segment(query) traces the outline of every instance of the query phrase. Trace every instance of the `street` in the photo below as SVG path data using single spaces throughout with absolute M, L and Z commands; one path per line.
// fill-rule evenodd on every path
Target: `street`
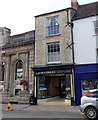
M 72 119 L 76 118 L 74 119 L 79 118 L 83 118 L 83 120 L 85 119 L 86 120 L 85 116 L 81 114 L 80 115 L 79 106 L 58 106 L 56 105 L 52 106 L 48 105 L 50 106 L 46 105 L 36 105 L 38 106 L 32 105 L 33 106 L 27 105 L 23 105 L 13 104 L 11 108 L 13 110 L 11 111 L 5 111 L 6 107 L 6 105 L 3 105 L 2 110 L 3 118 L 48 118 L 50 119 L 59 118 L 59 120 L 62 120 L 60 119 L 64 120 L 64 118 L 72 118 Z

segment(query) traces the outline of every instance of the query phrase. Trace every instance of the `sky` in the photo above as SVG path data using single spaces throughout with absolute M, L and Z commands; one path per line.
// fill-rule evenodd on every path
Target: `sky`
M 45 13 L 51 12 L 56 10 L 65 9 L 65 8 L 70 7 L 70 0 L 0 0 L 0 27 L 6 27 L 10 29 L 11 29 L 11 35 L 14 35 L 19 34 L 30 31 L 35 29 L 35 17 L 33 16 L 39 15 Z M 80 5 L 89 3 L 98 1 L 98 0 L 78 0 L 78 1 Z

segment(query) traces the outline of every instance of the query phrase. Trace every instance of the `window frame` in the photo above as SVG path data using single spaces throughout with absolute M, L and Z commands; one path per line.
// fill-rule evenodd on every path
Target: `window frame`
M 94 21 L 94 29 L 95 35 L 98 35 L 98 20 Z M 96 31 L 97 28 L 97 33 Z
M 60 50 L 61 52 L 60 47 L 60 42 L 53 42 L 49 43 L 47 43 L 46 46 L 46 60 L 47 64 L 60 63 L 61 63 L 61 59 L 60 52 L 61 54 Z M 50 45 L 53 44 L 57 44 L 58 43 L 59 45 L 59 60 L 53 61 L 49 61 L 49 59 L 48 46 L 50 44 Z M 55 52 L 54 51 L 54 53 L 55 53 Z
M 86 95 L 87 97 L 92 98 L 98 98 L 98 91 L 93 91 L 95 92 L 92 92 Z
M 98 47 L 96 50 L 96 55 L 98 59 Z
M 55 35 L 59 35 L 60 34 L 60 23 L 59 23 L 59 15 L 51 16 L 46 18 L 46 34 L 47 34 L 47 36 L 55 36 Z M 53 21 L 53 18 L 55 20 L 56 17 L 57 17 L 57 22 L 58 22 L 58 25 L 57 26 L 55 21 Z M 50 18 L 52 22 L 51 22 L 51 24 L 54 23 L 54 25 L 48 25 L 49 23 L 48 21 L 49 21 Z M 50 30 L 50 32 L 51 34 L 49 34 L 49 28 L 52 28 L 53 30 Z M 58 29 L 56 29 L 55 27 L 58 27 Z M 56 30 L 54 30 L 55 28 Z M 59 31 L 57 32 L 57 30 Z M 51 31 L 53 31 L 51 32 Z M 52 27 L 53 27 L 53 28 Z M 53 33 L 52 32 L 53 32 Z M 55 33 L 56 32 L 56 33 Z
M 5 63 L 3 61 L 0 65 L 1 73 L 1 77 L 0 81 L 4 82 L 5 80 Z
M 15 81 L 19 81 L 23 80 L 23 62 L 24 61 L 20 60 L 16 62 L 15 67 Z M 22 68 L 22 71 L 16 71 L 19 69 L 17 65 L 18 65 L 19 62 L 21 62 L 22 66 L 21 70 Z M 20 78 L 18 78 L 19 74 L 18 76 L 19 73 L 22 77 Z

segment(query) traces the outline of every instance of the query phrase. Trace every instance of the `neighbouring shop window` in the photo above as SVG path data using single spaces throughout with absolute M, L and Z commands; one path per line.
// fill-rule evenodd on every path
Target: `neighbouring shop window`
M 83 94 L 87 91 L 91 89 L 97 89 L 98 87 L 98 80 L 82 80 L 82 94 Z
M 20 90 L 21 92 L 22 85 L 20 85 L 21 81 L 22 79 L 23 81 L 23 63 L 20 59 L 16 64 L 15 69 L 15 81 L 14 86 L 15 84 L 14 88 L 15 86 L 15 95 L 19 95 Z
M 17 62 L 16 65 L 15 76 L 15 80 L 22 80 L 23 78 L 23 62 L 21 60 Z
M 4 79 L 5 67 L 4 62 L 3 61 L 0 65 L 0 75 L 1 73 L 0 77 L 0 81 L 4 81 Z
M 47 44 L 47 61 L 48 63 L 52 62 L 56 62 L 60 61 L 60 47 L 59 42 L 55 42 L 57 43 L 51 43 Z
M 47 18 L 47 35 L 49 36 L 59 34 L 59 16 L 54 16 Z
M 5 65 L 3 61 L 0 65 L 0 91 L 4 89 L 4 85 L 5 73 Z

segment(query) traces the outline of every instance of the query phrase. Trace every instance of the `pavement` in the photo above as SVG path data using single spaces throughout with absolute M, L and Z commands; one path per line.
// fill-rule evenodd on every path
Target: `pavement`
M 45 99 L 47 100 L 41 99 L 43 100 L 38 100 L 38 105 L 23 104 L 11 104 L 11 109 L 14 110 L 23 111 L 21 110 L 30 111 L 36 110 L 38 111 L 42 110 L 40 111 L 44 110 L 48 110 L 47 109 L 51 111 L 53 110 L 66 111 L 79 111 L 79 106 L 72 106 L 68 104 L 67 105 L 64 101 L 64 99 L 55 99 L 51 101 L 51 99 Z M 7 104 L 2 104 L 2 110 L 5 110 L 7 108 Z
M 22 110 L 29 111 L 45 111 L 43 110 L 48 111 L 46 110 L 51 111 L 51 110 L 54 111 L 63 111 L 70 112 L 75 111 L 73 112 L 77 111 L 75 112 L 79 111 L 79 106 L 72 106 L 66 105 L 68 106 L 64 105 L 66 106 L 62 105 L 40 105 L 42 104 L 36 105 L 22 104 L 11 104 L 11 108 L 9 108 L 13 110 L 14 111 L 18 111 L 16 110 L 20 111 L 24 111 Z M 2 110 L 5 110 L 7 108 L 7 104 L 2 104 Z
M 49 118 L 47 119 L 54 118 L 85 118 L 84 116 L 80 114 L 79 106 L 75 106 L 63 105 L 54 105 L 52 104 L 53 105 L 48 104 L 50 105 L 46 104 L 48 105 L 44 104 L 46 105 L 40 104 L 36 105 L 22 104 L 11 104 L 11 110 L 13 111 L 6 111 L 7 105 L 8 104 L 2 104 L 2 112 L 3 118 Z
M 23 104 L 11 104 L 11 109 L 16 110 L 31 110 L 36 109 L 40 110 L 41 109 L 42 110 L 44 108 L 50 108 L 51 109 L 54 105 L 54 109 L 56 107 L 60 108 L 59 107 L 63 109 L 65 108 L 69 108 L 73 107 L 68 104 L 66 104 L 64 100 L 66 99 L 61 99 L 55 98 L 57 99 L 53 98 L 55 99 L 39 99 L 38 101 L 38 105 Z M 7 104 L 2 104 L 2 110 L 5 110 L 7 108 Z M 77 107 L 75 106 L 75 108 L 79 108 Z

